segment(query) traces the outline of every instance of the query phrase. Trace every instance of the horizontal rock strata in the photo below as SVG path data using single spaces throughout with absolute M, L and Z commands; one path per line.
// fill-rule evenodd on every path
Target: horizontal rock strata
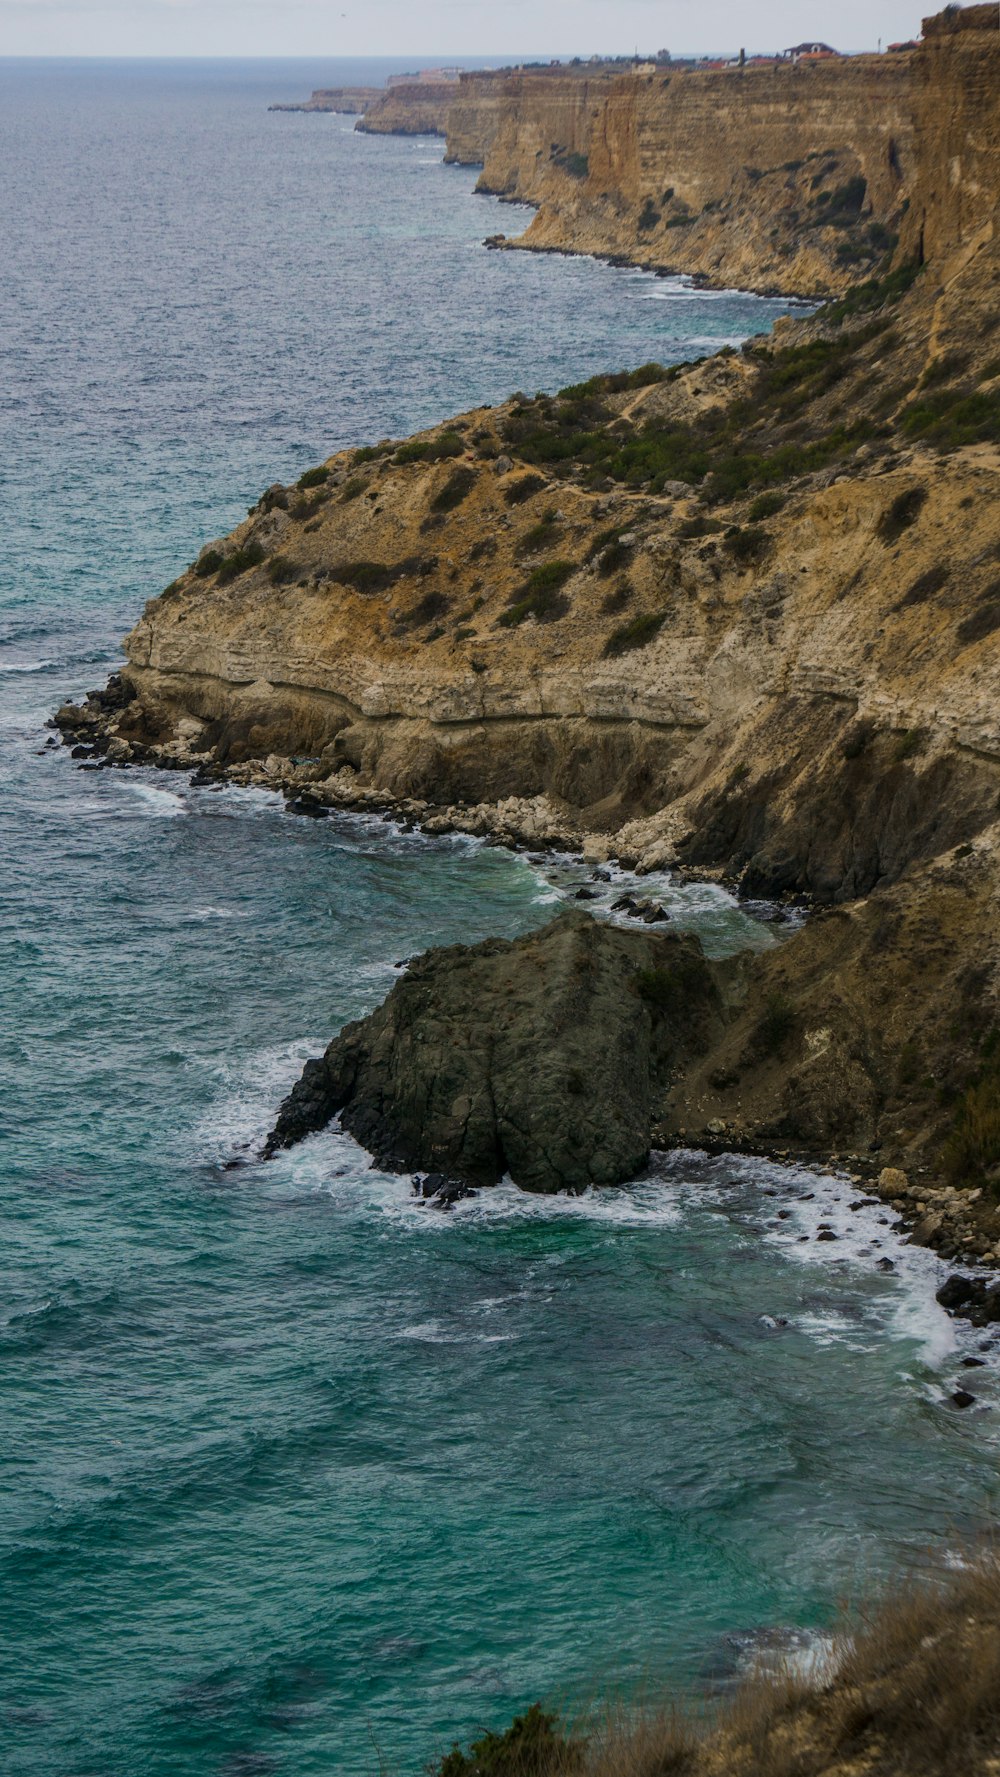
M 272 486 L 233 535 L 214 541 L 146 611 L 129 638 L 122 680 L 59 719 L 87 764 L 145 760 L 284 788 L 300 813 L 388 804 L 429 826 L 582 846 L 589 857 L 726 876 L 747 896 L 804 896 L 825 912 L 766 957 L 739 965 L 704 1050 L 690 1049 L 640 1108 L 607 1176 L 650 1139 L 862 1157 L 903 1167 L 915 1187 L 992 1189 L 1000 1176 L 998 837 L 1000 806 L 1000 396 L 997 83 L 1000 41 L 975 8 L 930 24 L 925 49 L 904 59 L 917 122 L 912 153 L 897 150 L 909 202 L 896 255 L 815 317 L 702 363 L 626 373 L 468 414 L 418 436 L 337 454 L 291 487 Z M 433 1156 L 383 1109 L 364 1129 L 379 1154 L 400 1163 L 412 1152 L 440 1169 L 461 1144 L 453 1129 Z M 351 1037 L 356 1078 L 376 1078 L 388 1051 Z M 506 1128 L 478 1172 L 510 1162 Z M 975 1215 L 972 1245 L 997 1238 Z M 581 1177 L 605 1176 L 590 1150 Z M 853 63 L 833 75 L 868 79 Z M 573 1178 L 563 1157 L 550 1176 Z

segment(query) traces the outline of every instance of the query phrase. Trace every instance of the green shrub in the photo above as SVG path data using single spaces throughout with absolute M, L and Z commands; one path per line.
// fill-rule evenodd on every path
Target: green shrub
M 405 465 L 425 460 L 429 455 L 431 447 L 429 441 L 413 440 L 398 447 L 393 458 L 393 462 L 398 465 Z
M 758 564 L 766 558 L 773 546 L 773 536 L 761 527 L 737 528 L 725 536 L 724 547 L 738 566 L 749 566 Z
M 200 577 L 206 578 L 216 573 L 222 567 L 224 559 L 222 553 L 217 550 L 212 549 L 204 552 L 199 558 L 195 566 L 195 573 Z
M 324 465 L 320 465 L 305 472 L 299 477 L 296 486 L 301 492 L 322 486 L 329 478 L 329 469 Z
M 488 1732 L 464 1752 L 457 1746 L 437 1765 L 430 1768 L 430 1777 L 563 1777 L 582 1768 L 583 1746 L 570 1740 L 556 1716 L 543 1712 L 539 1704 L 535 1704 L 502 1734 Z
M 768 999 L 761 1017 L 756 1025 L 754 1035 L 758 1051 L 767 1056 L 777 1055 L 784 1047 L 795 1028 L 797 1015 L 789 998 L 782 991 L 776 991 Z
M 531 594 L 559 590 L 577 570 L 577 565 L 570 561 L 557 559 L 538 566 L 530 573 L 526 586 L 526 591 Z
M 990 590 L 994 596 L 987 596 L 973 613 L 968 616 L 958 625 L 957 634 L 959 642 L 964 647 L 984 639 L 1000 629 L 1000 588 L 999 584 Z
M 916 521 L 928 497 L 927 489 L 918 484 L 898 494 L 881 516 L 877 529 L 877 535 L 884 544 L 891 545 Z
M 1000 441 L 1000 405 L 995 396 L 979 391 L 964 391 L 945 388 L 920 395 L 907 407 L 900 420 L 901 429 L 906 437 L 923 439 L 942 450 L 953 450 L 972 443 Z
M 520 594 L 498 620 L 502 627 L 515 627 L 532 615 L 538 622 L 553 622 L 564 616 L 570 607 L 567 600 L 561 593 L 561 588 L 577 570 L 576 564 L 557 560 L 538 566 L 530 575 Z
M 760 494 L 752 501 L 748 510 L 748 518 L 753 522 L 773 516 L 781 510 L 786 503 L 786 496 L 775 491 Z
M 560 525 L 551 512 L 522 536 L 517 545 L 517 553 L 522 556 L 526 556 L 537 553 L 555 542 L 560 532 Z
M 333 571 L 333 577 L 339 583 L 353 587 L 359 594 L 368 595 L 387 589 L 398 576 L 398 570 L 384 564 L 366 560 L 360 560 L 337 567 Z
M 854 287 L 843 296 L 819 309 L 817 318 L 834 325 L 840 325 L 846 320 L 898 302 L 912 286 L 922 269 L 920 265 L 913 263 L 901 267 L 879 279 L 871 279 Z
M 267 565 L 267 573 L 271 582 L 276 585 L 286 584 L 299 578 L 302 571 L 297 563 L 287 556 L 277 554 L 270 559 Z
M 655 228 L 660 220 L 660 213 L 656 208 L 652 199 L 647 198 L 638 218 L 637 227 L 640 232 L 648 232 Z
M 218 571 L 218 584 L 222 585 L 230 582 L 242 574 L 259 565 L 264 560 L 264 551 L 260 544 L 254 541 L 226 556 Z
M 347 503 L 359 497 L 367 485 L 365 478 L 360 476 L 356 476 L 348 479 L 341 489 L 341 498 L 343 502 Z
M 648 645 L 657 636 L 665 621 L 665 613 L 647 612 L 638 615 L 612 632 L 605 643 L 602 653 L 603 658 L 614 658 Z
M 547 486 L 545 478 L 535 473 L 518 477 L 507 482 L 504 492 L 505 503 L 512 506 L 523 503 Z
M 372 446 L 366 446 L 356 449 L 353 454 L 352 461 L 354 468 L 379 460 L 384 453 L 384 447 Z
M 437 462 L 454 458 L 464 453 L 466 449 L 465 439 L 456 431 L 450 430 L 440 434 L 436 439 L 412 440 L 404 443 L 396 449 L 393 459 L 394 464 L 403 465 L 424 461 Z
M 587 155 L 574 151 L 565 154 L 561 159 L 560 163 L 564 171 L 572 177 L 582 180 L 588 176 L 589 170 L 589 159 Z
M 430 504 L 432 511 L 442 513 L 454 510 L 463 502 L 476 483 L 476 475 L 474 470 L 464 466 L 454 471 Z

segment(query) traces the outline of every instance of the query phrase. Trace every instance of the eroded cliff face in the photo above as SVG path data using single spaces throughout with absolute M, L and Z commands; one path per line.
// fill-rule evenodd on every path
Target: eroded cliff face
M 974 225 L 985 191 L 995 191 L 1000 34 L 988 7 L 974 7 L 951 19 L 929 21 L 925 43 L 918 52 L 719 72 L 582 77 L 535 74 L 465 80 L 448 121 L 448 159 L 484 164 L 479 188 L 536 205 L 540 212 L 517 245 L 528 249 L 595 252 L 697 276 L 712 283 L 821 296 L 843 289 L 871 270 L 901 234 L 904 252 L 935 254 Z
M 975 1088 L 978 1049 L 997 1020 L 1000 989 L 1000 351 L 995 118 L 967 60 L 982 31 L 930 33 L 908 224 L 925 260 L 852 293 L 808 323 L 784 323 L 770 340 L 681 369 L 625 375 L 467 415 L 407 442 L 336 455 L 292 489 L 272 487 L 234 534 L 215 543 L 146 612 L 128 639 L 125 680 L 104 706 L 62 713 L 63 728 L 121 762 L 145 758 L 280 787 L 312 806 L 389 804 L 434 826 L 580 844 L 591 857 L 725 874 L 753 896 L 807 895 L 830 910 L 749 972 L 746 1003 L 702 1064 L 691 1064 L 658 1115 L 668 1138 L 870 1147 L 922 1163 L 937 1152 L 948 1102 Z M 1000 44 L 989 39 L 983 66 L 1000 74 Z
M 425 135 L 446 136 L 449 112 L 457 96 L 454 82 L 421 83 L 390 88 L 365 110 L 356 127 L 361 133 L 376 134 Z

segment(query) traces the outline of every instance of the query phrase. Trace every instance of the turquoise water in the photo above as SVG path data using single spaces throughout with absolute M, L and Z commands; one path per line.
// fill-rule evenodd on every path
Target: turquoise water
M 851 1185 L 748 1161 L 672 1156 L 631 1189 L 577 1201 L 527 1199 L 504 1187 L 439 1216 L 333 1131 L 264 1167 L 252 1158 L 284 1089 L 335 1027 L 381 1000 L 401 960 L 426 945 L 530 929 L 584 880 L 570 859 L 541 865 L 461 839 L 426 840 L 375 820 L 295 821 L 266 793 L 191 789 L 182 777 L 83 771 L 45 741 L 52 705 L 102 680 L 140 604 L 277 476 L 289 477 L 336 445 L 405 430 L 517 385 L 553 387 L 610 364 L 685 355 L 768 324 L 779 305 L 696 293 L 592 264 L 483 254 L 497 212 L 432 144 L 356 138 L 344 120 L 267 115 L 265 105 L 339 76 L 332 68 L 0 66 L 5 276 L 0 296 L 5 543 L 0 590 L 0 1202 L 4 1254 L 0 1318 L 0 1769 L 14 1777 L 228 1777 L 418 1771 L 437 1748 L 546 1694 L 584 1698 L 603 1688 L 727 1679 L 761 1628 L 822 1629 L 842 1594 L 980 1523 L 995 1499 L 994 1371 L 974 1372 L 981 1408 L 958 1415 L 946 1399 L 964 1349 L 933 1301 L 937 1262 L 899 1243 L 879 1210 L 850 1215 Z M 715 890 L 657 884 L 716 951 L 772 937 Z M 814 1239 L 824 1217 L 841 1238 Z

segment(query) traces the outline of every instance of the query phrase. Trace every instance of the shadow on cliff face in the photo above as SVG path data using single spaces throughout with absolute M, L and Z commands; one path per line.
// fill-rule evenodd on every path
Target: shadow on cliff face
M 819 903 L 853 900 L 898 880 L 909 868 L 973 838 L 997 818 L 996 784 L 974 759 L 954 752 L 932 754 L 927 733 L 918 729 L 882 732 L 830 700 L 787 700 L 767 717 L 752 737 L 752 757 L 775 761 L 762 775 L 739 774 L 688 807 L 691 830 L 679 845 L 679 856 L 692 868 L 721 865 L 750 899 L 803 893 Z

